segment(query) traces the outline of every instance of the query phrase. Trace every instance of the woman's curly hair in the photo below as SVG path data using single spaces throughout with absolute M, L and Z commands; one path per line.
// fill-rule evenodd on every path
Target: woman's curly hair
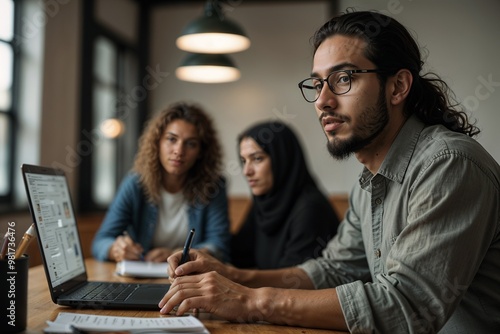
M 182 102 L 178 102 L 165 109 L 149 121 L 139 140 L 138 152 L 135 158 L 133 170 L 139 174 L 142 186 L 149 201 L 157 205 L 160 200 L 160 193 L 163 184 L 162 180 L 163 170 L 160 160 L 159 152 L 160 142 L 165 130 L 170 123 L 176 120 L 183 120 L 196 126 L 200 141 L 200 156 L 188 173 L 183 189 L 184 194 L 189 203 L 193 204 L 197 202 L 206 204 L 214 192 L 220 185 L 222 166 L 222 148 L 211 118 L 199 105 Z

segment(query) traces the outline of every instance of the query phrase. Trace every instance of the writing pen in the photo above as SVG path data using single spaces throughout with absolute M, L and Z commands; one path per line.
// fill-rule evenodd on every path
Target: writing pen
M 195 229 L 193 227 L 188 234 L 183 250 L 182 256 L 179 265 L 181 265 L 189 261 L 189 253 L 193 239 L 195 233 Z
M 135 241 L 126 230 L 123 232 L 123 236 L 126 237 L 130 238 L 135 245 L 136 242 Z M 137 255 L 139 255 L 139 259 L 142 261 L 144 261 L 144 255 L 142 252 Z
M 23 255 L 35 233 L 35 231 L 34 224 L 31 224 L 31 225 L 28 229 L 23 236 L 21 241 L 16 251 L 15 255 L 15 259 L 19 258 Z

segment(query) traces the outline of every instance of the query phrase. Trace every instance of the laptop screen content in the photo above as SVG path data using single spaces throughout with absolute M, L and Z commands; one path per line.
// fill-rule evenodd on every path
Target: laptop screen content
M 27 172 L 25 175 L 30 195 L 32 212 L 38 228 L 40 246 L 43 247 L 43 255 L 45 259 L 51 283 L 54 288 L 61 284 L 82 274 L 85 272 L 84 260 L 77 230 L 76 221 L 71 203 L 71 199 L 66 180 L 64 175 L 51 175 L 35 174 Z

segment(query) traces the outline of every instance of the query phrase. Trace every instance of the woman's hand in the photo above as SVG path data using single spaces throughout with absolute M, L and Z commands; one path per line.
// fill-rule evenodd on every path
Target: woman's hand
M 116 238 L 111 247 L 108 254 L 109 259 L 113 260 L 117 262 L 124 260 L 139 260 L 142 258 L 143 248 L 139 243 L 135 243 L 129 236 L 125 235 L 121 235 Z
M 169 256 L 178 251 L 180 250 L 178 249 L 173 249 L 161 247 L 158 248 L 155 248 L 150 251 L 145 255 L 144 259 L 145 261 L 158 262 L 166 262 Z

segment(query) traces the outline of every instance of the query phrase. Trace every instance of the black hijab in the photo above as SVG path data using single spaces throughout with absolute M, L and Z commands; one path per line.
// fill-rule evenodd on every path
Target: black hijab
M 257 226 L 267 234 L 272 234 L 279 230 L 280 226 L 285 222 L 287 217 L 291 211 L 297 197 L 304 187 L 309 185 L 316 186 L 308 170 L 301 146 L 296 136 L 290 127 L 283 123 L 278 121 L 267 122 L 259 123 L 244 131 L 238 138 L 238 145 L 244 139 L 250 137 L 270 156 L 273 176 L 273 186 L 269 193 L 258 196 L 253 196 L 253 205 L 250 214 L 254 214 Z

